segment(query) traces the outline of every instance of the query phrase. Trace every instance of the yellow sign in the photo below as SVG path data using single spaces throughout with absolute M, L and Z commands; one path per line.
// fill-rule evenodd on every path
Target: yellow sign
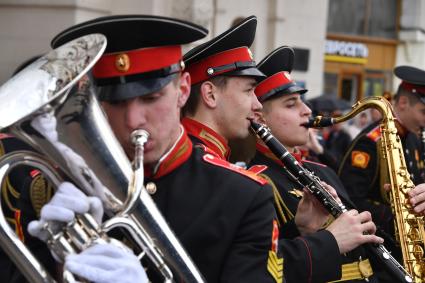
M 367 58 L 350 57 L 334 55 L 325 55 L 325 60 L 328 61 L 339 62 L 357 64 L 366 64 L 367 62 Z

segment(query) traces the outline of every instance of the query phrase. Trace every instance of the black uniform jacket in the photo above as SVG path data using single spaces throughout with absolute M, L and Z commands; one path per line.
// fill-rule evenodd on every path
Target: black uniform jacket
M 44 243 L 28 234 L 26 228 L 29 222 L 39 218 L 40 209 L 50 198 L 52 193 L 52 189 L 45 180 L 40 171 L 28 166 L 18 166 L 9 173 L 6 182 L 2 183 L 1 194 L 1 200 L 2 210 L 5 215 L 8 222 L 18 236 L 48 270 L 54 276 L 56 267 L 55 263 Z M 0 249 L 0 273 L 2 277 L 2 282 L 27 282 L 8 256 Z M 0 155 L 19 150 L 33 150 L 28 145 L 8 134 L 0 134 Z
M 379 157 L 381 146 L 381 135 L 378 123 L 374 123 L 362 131 L 353 141 L 342 162 L 338 173 L 353 201 L 361 211 L 366 210 L 372 212 L 373 221 L 388 233 L 393 236 L 393 217 L 386 193 L 383 190 L 383 183 L 390 183 L 385 176 L 386 172 L 386 165 Z M 422 162 L 420 162 L 421 150 L 419 139 L 412 133 L 408 131 L 399 124 L 397 124 L 398 133 L 402 143 L 407 168 L 415 185 L 425 182 L 421 178 Z
M 183 245 L 208 282 L 282 282 L 282 260 L 278 250 L 278 231 L 271 187 L 262 179 L 221 159 L 213 152 L 204 147 L 192 147 L 192 143 L 185 133 L 178 143 L 161 163 L 155 173 L 146 172 L 146 183 L 155 183 L 157 190 L 152 196 L 160 210 Z
M 341 272 L 343 264 L 358 262 L 360 257 L 364 260 L 368 259 L 366 252 L 361 246 L 344 255 L 341 255 L 335 239 L 331 233 L 326 230 L 322 230 L 305 237 L 298 237 L 297 239 L 305 241 L 306 247 L 298 250 L 298 259 L 294 265 L 289 265 L 289 261 L 285 261 L 285 266 L 284 273 L 288 282 L 294 282 L 301 277 L 301 282 L 325 282 L 340 279 L 342 274 Z M 268 166 L 268 169 L 262 173 L 278 191 L 283 201 L 284 205 L 282 218 L 281 236 L 289 235 L 294 225 L 294 216 L 297 210 L 298 204 L 301 199 L 303 187 L 292 180 L 286 173 L 280 161 L 264 146 L 257 144 L 257 152 L 250 164 L 264 164 Z M 333 170 L 325 165 L 309 161 L 301 160 L 301 155 L 295 156 L 302 165 L 317 176 L 323 181 L 335 188 L 340 198 L 348 209 L 354 206 L 337 175 Z M 346 280 L 342 282 L 366 282 L 365 280 L 357 279 L 355 280 Z M 285 259 L 288 252 L 294 252 L 288 249 L 283 249 L 283 255 Z M 368 277 L 369 282 L 377 282 L 375 276 Z M 304 276 L 308 276 L 312 280 L 308 281 Z M 329 278 L 330 274 L 335 277 Z
M 328 254 L 340 253 L 334 238 L 328 231 L 322 231 L 313 236 L 301 237 L 292 240 L 292 238 L 300 235 L 294 223 L 292 221 L 291 229 L 280 229 L 280 237 L 279 246 L 283 253 L 284 264 L 284 276 L 286 282 L 323 282 L 338 279 L 341 275 L 339 262 L 334 264 L 328 264 L 324 267 L 316 268 L 318 262 L 329 259 Z M 211 150 L 224 159 L 229 155 L 230 151 L 227 144 L 224 139 L 211 129 L 204 125 L 192 119 L 184 118 L 182 123 L 188 132 L 190 138 L 194 144 L 207 146 Z M 316 249 L 311 248 L 319 245 L 324 253 L 320 254 L 316 253 Z M 263 166 L 264 170 L 267 167 Z

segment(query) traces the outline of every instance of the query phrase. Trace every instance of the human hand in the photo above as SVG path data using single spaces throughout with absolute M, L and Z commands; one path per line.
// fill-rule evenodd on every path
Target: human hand
M 330 215 L 320 202 L 307 190 L 305 188 L 304 192 L 303 197 L 299 203 L 297 209 L 295 216 L 295 223 L 302 236 L 303 235 L 313 233 L 324 227 L 323 226 L 329 219 Z M 332 196 L 339 202 L 339 199 L 336 192 L 334 188 L 323 182 L 322 183 L 323 188 L 329 191 Z
M 418 185 L 415 188 L 408 192 L 409 200 L 409 201 L 413 208 L 414 212 L 418 214 L 419 215 L 425 215 L 425 184 L 423 183 Z
M 318 137 L 318 129 L 309 128 L 309 138 L 306 144 L 306 147 L 311 150 L 315 153 L 317 154 L 321 154 L 324 152 L 324 148 L 323 147 L 320 143 Z
M 28 226 L 28 230 L 29 234 L 45 242 L 48 240 L 49 236 L 48 232 L 44 228 L 45 223 L 50 222 L 53 232 L 58 232 L 62 223 L 67 223 L 71 221 L 75 218 L 75 214 L 79 214 L 90 213 L 98 223 L 101 223 L 103 214 L 103 207 L 101 201 L 96 197 L 88 197 L 76 187 L 72 184 L 68 182 L 63 182 L 58 188 L 52 199 L 41 209 L 40 219 L 38 220 L 31 221 Z
M 66 257 L 64 268 L 77 276 L 85 279 L 91 282 L 100 283 L 113 283 L 117 282 L 124 283 L 143 283 L 148 282 L 148 279 L 144 269 L 137 257 L 128 249 L 122 247 L 118 247 L 112 244 L 97 244 L 85 250 L 78 254 L 71 254 Z
M 352 250 L 360 245 L 367 243 L 376 243 L 378 244 L 383 243 L 383 239 L 373 234 L 376 232 L 376 227 L 372 220 L 371 214 L 367 211 L 360 213 L 355 210 L 351 210 L 342 214 L 333 222 L 325 229 L 333 234 L 338 244 L 339 249 L 341 254 L 348 252 Z

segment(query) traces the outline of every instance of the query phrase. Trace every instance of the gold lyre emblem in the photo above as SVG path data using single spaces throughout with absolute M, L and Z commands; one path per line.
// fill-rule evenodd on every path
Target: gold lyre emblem
M 128 55 L 124 53 L 120 54 L 118 54 L 115 59 L 115 66 L 118 71 L 122 72 L 126 72 L 129 70 L 130 66 L 130 59 Z

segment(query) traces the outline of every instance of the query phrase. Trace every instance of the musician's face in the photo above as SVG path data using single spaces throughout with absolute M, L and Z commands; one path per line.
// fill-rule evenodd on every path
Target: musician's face
M 177 139 L 180 133 L 180 113 L 181 107 L 185 104 L 190 92 L 190 77 L 188 73 L 183 73 L 179 78 L 172 81 L 159 91 L 151 94 L 117 102 L 118 103 L 103 102 L 103 106 L 108 117 L 109 122 L 114 132 L 130 160 L 134 158 L 134 148 L 129 137 L 135 129 L 145 129 L 149 134 L 149 138 L 144 147 L 144 163 L 148 166 L 154 166 L 165 152 L 170 149 Z
M 222 136 L 228 140 L 238 138 L 245 138 L 249 135 L 250 119 L 254 119 L 254 112 L 262 110 L 262 106 L 259 102 L 254 92 L 255 88 L 257 84 L 256 80 L 250 77 L 229 77 L 225 86 L 219 89 L 215 89 L 217 92 L 217 96 L 214 114 L 215 116 L 215 130 Z
M 419 101 L 411 105 L 406 97 L 401 97 L 397 108 L 399 117 L 401 120 L 403 125 L 410 131 L 419 134 L 421 127 L 425 127 L 425 104 Z
M 306 144 L 309 137 L 308 129 L 301 125 L 307 122 L 311 112 L 310 108 L 302 101 L 300 94 L 289 94 L 291 95 L 286 95 L 267 101 L 263 104 L 263 115 L 267 124 L 276 138 L 285 145 L 290 148 Z

